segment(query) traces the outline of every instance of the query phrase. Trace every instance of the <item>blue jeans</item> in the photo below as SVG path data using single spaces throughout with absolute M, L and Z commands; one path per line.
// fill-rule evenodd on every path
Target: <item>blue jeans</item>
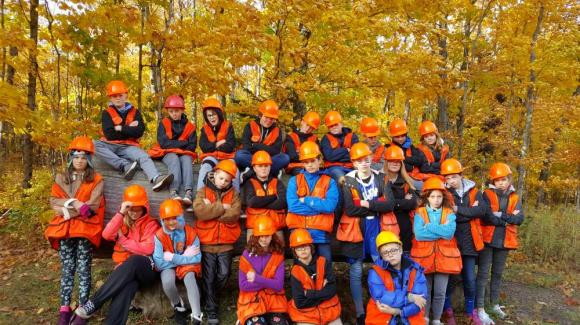
M 471 314 L 473 310 L 475 305 L 476 285 L 476 279 L 475 266 L 477 257 L 473 256 L 462 256 L 462 260 L 463 266 L 461 273 L 462 278 L 463 282 L 463 286 L 465 302 L 465 313 Z M 455 281 L 450 278 L 447 289 L 444 310 L 452 307 L 451 300 L 455 285 Z
M 328 261 L 332 262 L 332 256 L 331 247 L 330 243 L 315 243 L 314 245 L 316 252 L 319 256 L 323 256 Z
M 288 155 L 284 153 L 280 153 L 271 157 L 272 161 L 271 172 L 270 170 L 270 175 L 277 176 L 280 170 L 286 168 L 290 161 L 290 159 Z M 252 153 L 247 150 L 238 150 L 235 155 L 234 159 L 237 165 L 242 173 L 246 168 L 251 167 Z
M 355 305 L 356 315 L 357 317 L 361 315 L 365 314 L 365 310 L 363 300 L 362 274 L 363 274 L 363 258 L 356 259 L 352 258 L 347 258 L 347 262 L 348 262 L 350 266 L 349 271 L 349 275 L 351 295 Z

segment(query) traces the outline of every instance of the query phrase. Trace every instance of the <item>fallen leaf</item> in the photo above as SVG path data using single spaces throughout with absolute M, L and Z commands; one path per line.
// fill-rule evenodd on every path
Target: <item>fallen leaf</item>
M 545 302 L 541 301 L 537 301 L 537 303 L 544 306 L 548 306 L 549 305 Z
M 37 315 L 42 313 L 46 310 L 43 308 L 39 308 L 41 309 L 38 309 L 36 313 Z

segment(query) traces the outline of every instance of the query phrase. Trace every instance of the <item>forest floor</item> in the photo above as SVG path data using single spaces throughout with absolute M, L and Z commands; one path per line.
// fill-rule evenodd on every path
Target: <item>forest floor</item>
M 0 324 L 55 324 L 57 319 L 59 299 L 60 262 L 57 254 L 38 233 L 24 237 L 0 231 L 0 317 Z M 507 269 L 501 297 L 510 317 L 495 324 L 580 324 L 580 296 L 577 290 L 578 272 L 576 268 L 570 269 L 563 266 L 550 266 L 542 267 L 528 263 L 514 263 L 512 258 Z M 336 263 L 335 268 L 339 281 L 339 293 L 343 306 L 343 321 L 347 324 L 353 324 L 354 306 L 349 302 L 348 275 L 348 267 L 343 263 Z M 220 317 L 223 324 L 234 324 L 237 293 L 237 275 L 233 273 L 227 286 L 222 300 Z M 93 265 L 93 283 L 97 288 L 105 281 L 113 265 L 110 259 L 95 259 Z M 171 324 L 167 317 L 146 319 L 139 311 L 132 311 L 128 324 Z M 468 324 L 462 313 L 458 303 L 456 312 L 459 324 Z M 101 323 L 105 316 L 104 312 L 100 310 L 90 323 Z M 457 289 L 457 301 L 461 301 L 461 290 Z M 4 222 L 0 219 L 0 230 L 2 230 Z M 237 261 L 231 268 L 237 271 Z

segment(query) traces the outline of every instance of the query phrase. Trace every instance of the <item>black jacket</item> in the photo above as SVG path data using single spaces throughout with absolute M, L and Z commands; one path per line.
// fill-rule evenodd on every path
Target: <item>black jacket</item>
M 489 207 L 487 217 L 483 220 L 485 225 L 492 225 L 496 226 L 493 235 L 491 243 L 485 245 L 495 248 L 504 249 L 505 233 L 507 224 L 520 225 L 523 223 L 524 217 L 521 200 L 517 202 L 515 210 L 521 211 L 517 215 L 507 214 L 507 208 L 509 199 L 509 195 L 515 191 L 513 187 L 504 193 L 504 192 L 496 188 L 492 185 L 489 187 L 498 195 L 499 206 L 501 213 L 501 217 L 496 217 L 493 213 L 491 209 L 490 201 L 486 193 L 483 194 L 483 198 L 487 206 Z
M 121 114 L 114 106 L 109 106 L 114 108 L 122 119 L 122 131 L 115 131 L 115 126 L 109 113 L 105 110 L 102 111 L 102 130 L 105 138 L 112 141 L 117 140 L 125 140 L 133 138 L 138 138 L 142 137 L 146 129 L 142 116 L 139 110 L 137 110 L 133 121 L 138 121 L 138 126 L 131 126 L 125 125 L 125 121 L 128 114 L 129 110 Z
M 255 143 L 251 141 L 252 134 L 250 126 L 250 123 L 247 123 L 243 130 L 242 141 L 242 149 L 250 151 L 252 154 L 258 151 L 263 150 L 269 153 L 272 157 L 280 153 L 281 153 L 282 146 L 283 132 L 278 127 L 275 123 L 269 128 L 264 128 L 259 122 L 259 118 L 254 121 L 259 124 L 261 135 L 261 141 L 259 142 Z M 272 145 L 267 145 L 261 142 L 267 136 L 277 128 L 279 129 L 279 136 Z
M 226 139 L 225 143 L 216 148 L 216 142 L 210 142 L 207 137 L 203 129 L 204 128 L 200 129 L 200 136 L 199 145 L 202 152 L 205 153 L 213 152 L 217 150 L 218 151 L 226 153 L 230 153 L 234 152 L 236 144 L 234 129 L 231 123 L 227 131 Z M 204 118 L 206 125 L 210 125 L 210 126 L 216 139 L 220 128 L 225 119 L 221 110 L 215 109 L 216 110 L 211 110 L 217 113 L 219 118 L 219 123 L 215 127 L 211 126 L 204 112 Z M 204 111 L 207 112 L 208 110 Z
M 403 178 L 399 175 L 394 183 L 389 183 L 391 187 L 394 196 L 395 202 L 394 212 L 400 229 L 400 238 L 403 243 L 403 251 L 409 252 L 411 248 L 411 243 L 413 235 L 413 226 L 411 222 L 410 212 L 416 208 L 418 204 L 418 195 L 412 191 L 409 192 L 414 196 L 410 199 L 405 199 L 406 192 L 405 191 L 405 185 L 406 183 Z
M 254 187 L 250 181 L 246 181 L 241 189 L 242 195 L 242 201 L 243 207 L 260 208 L 275 210 L 282 210 L 287 208 L 286 199 L 286 189 L 282 181 L 277 181 L 277 194 L 275 195 L 257 196 Z M 270 176 L 267 181 L 264 182 L 260 181 L 255 175 L 251 177 L 261 183 L 263 188 L 266 190 L 269 182 L 274 178 Z
M 183 113 L 181 119 L 177 121 L 171 120 L 172 138 L 170 139 L 168 138 L 162 121 L 159 123 L 157 131 L 157 140 L 159 144 L 162 149 L 181 149 L 194 152 L 196 148 L 197 140 L 196 131 L 192 132 L 187 140 L 182 141 L 178 140 L 184 130 L 187 123 L 189 122 L 186 115 Z
M 453 196 L 455 205 L 457 206 L 456 219 L 456 227 L 455 236 L 459 248 L 462 255 L 467 256 L 478 256 L 478 253 L 475 249 L 471 232 L 470 220 L 477 218 L 485 218 L 489 208 L 486 202 L 484 202 L 481 192 L 475 189 L 475 183 L 473 181 L 466 179 L 462 179 L 464 193 L 460 196 L 454 188 L 449 190 Z M 474 189 L 477 191 L 475 199 L 478 203 L 478 206 L 470 207 L 469 197 L 470 193 Z
M 285 144 L 285 152 L 289 157 L 290 158 L 290 162 L 299 162 L 299 154 L 298 152 L 299 148 L 296 148 L 294 143 L 289 133 L 287 137 L 286 135 Z M 304 143 L 313 134 L 306 134 L 302 133 L 297 129 L 296 129 L 292 132 L 297 134 L 300 141 L 300 144 Z M 318 139 L 316 139 L 316 143 L 319 143 Z
M 325 269 L 325 277 L 327 281 L 327 285 L 320 290 L 308 290 L 305 295 L 303 284 L 291 274 L 290 280 L 292 297 L 297 308 L 300 309 L 317 306 L 323 302 L 332 298 L 336 293 L 336 279 L 334 273 L 333 274 L 332 262 L 326 260 Z M 315 283 L 316 279 L 316 263 L 318 256 L 314 255 L 310 264 L 306 265 L 295 259 L 294 264 L 305 269 L 308 274 L 309 274 Z
M 418 167 L 421 173 L 439 174 L 439 169 L 431 165 L 427 160 L 423 152 L 419 149 L 413 145 L 410 146 L 411 156 L 407 156 L 407 149 L 404 148 L 398 143 L 394 141 L 390 143 L 398 146 L 402 148 L 405 154 L 405 158 L 404 162 L 405 168 L 407 172 L 411 172 L 414 167 Z

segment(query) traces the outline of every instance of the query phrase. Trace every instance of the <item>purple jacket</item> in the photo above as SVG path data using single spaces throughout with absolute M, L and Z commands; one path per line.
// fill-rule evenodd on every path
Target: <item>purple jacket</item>
M 265 289 L 271 289 L 275 291 L 279 291 L 283 289 L 284 285 L 284 271 L 285 273 L 284 263 L 281 263 L 277 269 L 273 279 L 266 278 L 261 275 L 265 268 L 272 254 L 267 254 L 262 256 L 250 255 L 247 249 L 243 251 L 243 255 L 251 264 L 256 272 L 255 281 L 253 282 L 247 282 L 246 273 L 239 269 L 239 287 L 240 291 L 253 292 Z

